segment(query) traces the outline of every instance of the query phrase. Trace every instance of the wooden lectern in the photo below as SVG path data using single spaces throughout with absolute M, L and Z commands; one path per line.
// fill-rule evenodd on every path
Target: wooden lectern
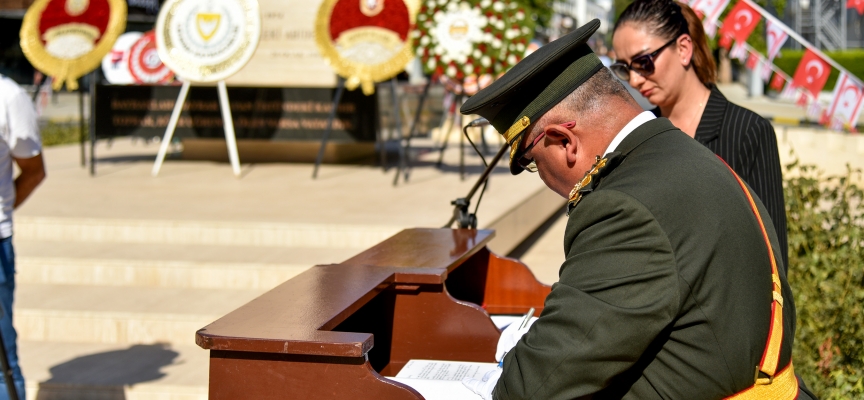
M 421 395 L 407 386 L 381 376 L 394 376 L 410 359 L 436 359 L 460 361 L 492 362 L 500 333 L 489 317 L 489 313 L 498 314 L 524 313 L 531 307 L 541 310 L 551 287 L 538 283 L 524 263 L 492 254 L 485 245 L 495 236 L 491 230 L 411 229 L 400 233 L 340 264 L 315 266 L 198 331 L 196 335 L 196 344 L 210 351 L 210 378 L 209 395 L 211 399 L 319 399 L 423 399 Z

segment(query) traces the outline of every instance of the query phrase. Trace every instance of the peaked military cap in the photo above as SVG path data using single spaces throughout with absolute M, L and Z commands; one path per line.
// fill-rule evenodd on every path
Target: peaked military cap
M 516 161 L 521 157 L 520 143 L 527 132 L 526 128 L 555 106 L 603 67 L 601 61 L 585 43 L 599 27 L 600 21 L 595 19 L 574 31 L 542 47 L 518 63 L 502 77 L 469 99 L 460 109 L 462 114 L 477 114 L 487 119 L 504 138 L 511 147 L 510 156 L 510 170 L 513 175 L 521 173 L 523 169 Z

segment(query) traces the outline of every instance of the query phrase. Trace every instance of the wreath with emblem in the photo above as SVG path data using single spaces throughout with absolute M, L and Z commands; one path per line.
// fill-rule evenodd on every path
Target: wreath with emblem
M 511 0 L 424 0 L 417 17 L 416 27 L 413 33 L 416 55 L 422 64 L 425 73 L 441 79 L 446 89 L 457 94 L 472 95 L 492 82 L 494 77 L 504 73 L 522 58 L 533 35 L 534 23 L 523 7 Z

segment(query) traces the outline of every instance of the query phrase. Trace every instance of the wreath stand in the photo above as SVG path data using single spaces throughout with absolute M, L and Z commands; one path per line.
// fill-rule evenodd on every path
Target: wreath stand
M 397 173 L 394 179 L 393 184 L 395 187 L 398 183 L 400 176 L 404 176 L 404 182 L 407 183 L 410 176 L 411 160 L 410 156 L 411 146 L 411 139 L 414 135 L 418 124 L 423 107 L 432 83 L 432 78 L 427 76 L 427 81 L 422 92 L 418 100 L 418 105 L 411 123 L 407 137 L 404 138 L 404 146 L 400 142 L 400 161 Z
M 223 119 L 223 123 L 230 162 L 235 176 L 239 177 L 241 173 L 235 133 L 230 107 L 226 85 L 224 80 L 217 81 L 217 89 L 220 103 L 220 107 Z M 151 174 L 155 177 L 157 177 L 166 156 L 167 151 L 174 134 L 184 104 L 187 98 L 191 84 L 188 80 L 184 82 L 172 113 L 164 136 L 161 142 L 159 151 Z
M 390 86 L 392 117 L 391 132 L 385 140 L 383 132 L 377 133 L 380 150 L 380 160 L 382 168 L 386 168 L 386 143 L 392 138 L 394 130 L 399 141 L 399 160 L 396 175 L 392 185 L 396 186 L 402 173 L 405 172 L 405 181 L 408 181 L 408 154 L 410 150 L 410 138 L 416 127 L 422 106 L 429 89 L 429 84 L 427 84 L 421 97 L 420 106 L 415 114 L 409 133 L 404 146 L 402 142 L 405 137 L 403 132 L 397 90 L 397 81 L 395 77 L 390 80 Z M 323 161 L 325 149 L 331 134 L 338 107 L 345 89 L 345 78 L 337 76 L 337 86 L 330 112 L 313 169 L 312 178 L 317 179 L 318 172 Z

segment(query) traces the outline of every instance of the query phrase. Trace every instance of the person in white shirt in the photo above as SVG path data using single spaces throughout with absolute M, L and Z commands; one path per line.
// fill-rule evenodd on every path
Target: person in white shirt
M 0 320 L 0 330 L 19 399 L 26 399 L 23 376 L 18 361 L 16 340 L 17 335 L 12 323 L 12 309 L 15 286 L 15 273 L 14 252 L 12 244 L 13 223 L 12 212 L 27 199 L 46 176 L 42 152 L 41 139 L 34 107 L 27 93 L 11 79 L 0 75 L 0 208 L 0 267 L 0 306 L 2 313 Z M 0 391 L 0 400 L 9 398 L 3 382 Z M 21 172 L 14 178 L 13 161 Z

